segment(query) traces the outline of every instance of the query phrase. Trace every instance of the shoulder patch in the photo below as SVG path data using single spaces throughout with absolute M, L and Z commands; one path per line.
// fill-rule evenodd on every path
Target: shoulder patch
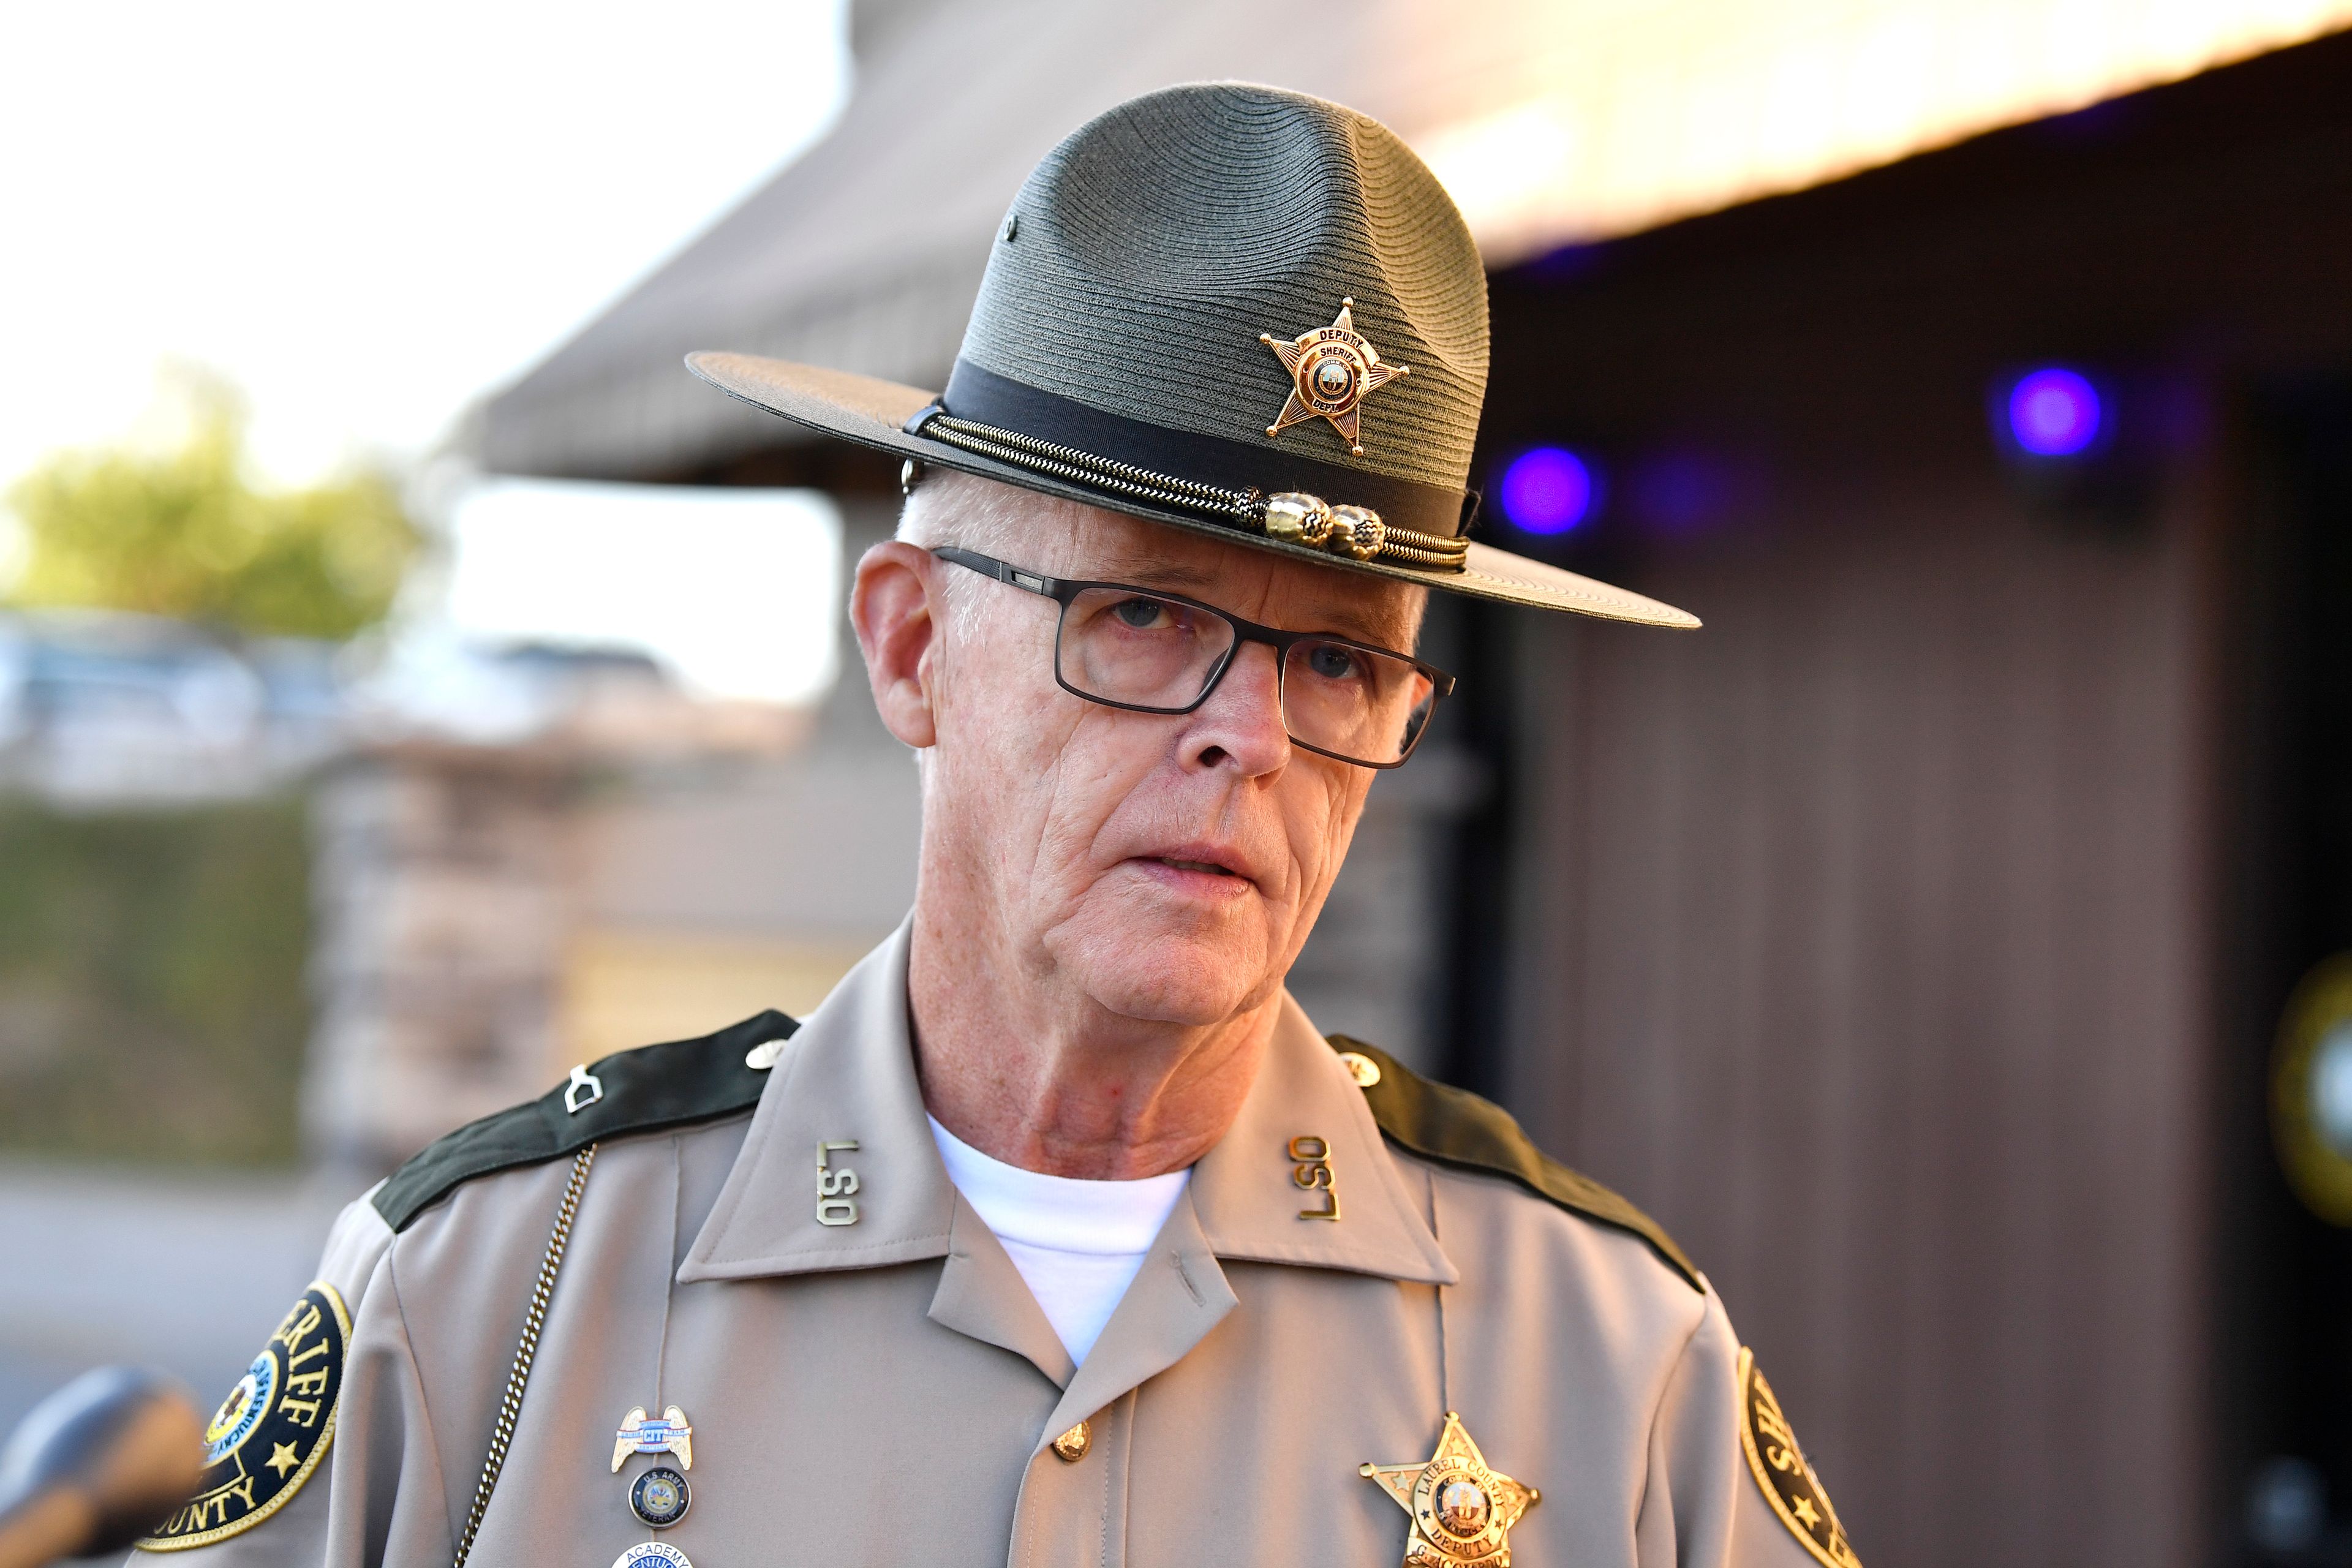
M 378 1190 L 373 1204 L 394 1232 L 402 1231 L 422 1212 L 465 1182 L 496 1173 L 572 1155 L 592 1142 L 711 1121 L 748 1109 L 757 1101 L 770 1074 L 745 1060 L 751 1047 L 787 1039 L 799 1028 L 798 1021 L 772 1009 L 706 1037 L 639 1047 L 604 1058 L 541 1097 L 469 1124 L 442 1137 L 408 1162 Z M 593 1095 L 582 1092 L 583 1076 L 594 1087 Z
M 1383 1135 L 1409 1152 L 1448 1165 L 1506 1176 L 1538 1195 L 1587 1218 L 1637 1236 L 1694 1289 L 1704 1289 L 1696 1268 L 1661 1226 L 1623 1197 L 1543 1154 L 1507 1112 L 1475 1094 L 1421 1078 L 1376 1047 L 1339 1034 L 1328 1037 L 1333 1049 L 1366 1059 L 1373 1071 L 1349 1065 Z
M 148 1552 L 177 1552 L 225 1541 L 258 1525 L 289 1502 L 318 1468 L 331 1444 L 351 1327 L 347 1308 L 331 1285 L 315 1281 L 305 1291 L 212 1417 L 205 1431 L 205 1467 L 195 1494 L 138 1546 Z
M 1824 1568 L 1862 1568 L 1839 1522 L 1825 1489 L 1803 1457 L 1790 1427 L 1748 1347 L 1741 1347 L 1737 1375 L 1741 1400 L 1740 1441 L 1750 1470 L 1773 1511 Z

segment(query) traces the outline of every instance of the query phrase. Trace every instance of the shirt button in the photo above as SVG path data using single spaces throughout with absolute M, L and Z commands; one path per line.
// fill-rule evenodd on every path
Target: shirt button
M 1066 1462 L 1075 1463 L 1083 1458 L 1089 1450 L 1092 1434 L 1089 1421 L 1083 1419 L 1053 1440 L 1049 1446 L 1056 1457 Z

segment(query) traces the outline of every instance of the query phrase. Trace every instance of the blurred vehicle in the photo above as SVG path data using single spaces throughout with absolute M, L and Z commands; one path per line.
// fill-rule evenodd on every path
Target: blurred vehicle
M 163 618 L 105 611 L 48 610 L 0 612 L 0 781 L 55 800 L 80 803 L 191 801 L 251 795 L 278 787 L 330 752 L 342 734 L 334 676 L 337 645 L 285 638 L 244 643 Z

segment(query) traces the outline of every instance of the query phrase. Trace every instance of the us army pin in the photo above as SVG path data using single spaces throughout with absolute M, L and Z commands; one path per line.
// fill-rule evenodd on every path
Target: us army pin
M 650 1529 L 660 1530 L 674 1526 L 683 1518 L 690 1506 L 691 1493 L 686 1477 L 677 1470 L 658 1465 L 637 1477 L 629 1489 L 628 1501 L 632 1513 Z

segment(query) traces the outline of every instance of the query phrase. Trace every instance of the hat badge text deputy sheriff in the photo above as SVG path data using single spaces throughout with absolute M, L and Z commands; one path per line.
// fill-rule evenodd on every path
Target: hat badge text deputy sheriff
M 1359 1473 L 1380 1483 L 1412 1517 L 1403 1562 L 1406 1568 L 1509 1568 L 1508 1530 L 1540 1499 L 1539 1491 L 1490 1468 L 1454 1412 L 1449 1411 L 1434 1454 L 1426 1463 L 1383 1466 L 1365 1462 Z
M 1359 436 L 1360 401 L 1373 390 L 1409 374 L 1409 366 L 1382 363 L 1377 350 L 1353 328 L 1351 298 L 1344 298 L 1333 323 L 1285 341 L 1261 331 L 1260 341 L 1273 350 L 1293 379 L 1292 391 L 1276 422 L 1265 432 L 1274 437 L 1291 426 L 1318 416 L 1326 418 L 1348 443 L 1353 455 L 1363 456 Z

